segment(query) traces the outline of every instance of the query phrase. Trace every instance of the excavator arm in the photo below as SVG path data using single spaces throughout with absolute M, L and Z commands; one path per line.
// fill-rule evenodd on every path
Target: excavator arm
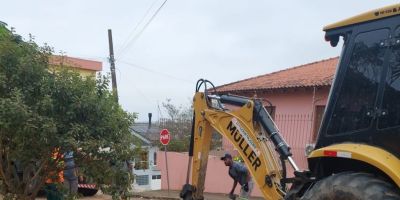
M 265 199 L 283 199 L 286 193 L 285 180 L 285 160 L 289 162 L 296 172 L 299 170 L 291 156 L 290 148 L 282 138 L 276 126 L 260 100 L 250 99 L 243 97 L 224 95 L 210 95 L 206 92 L 199 92 L 199 86 L 196 86 L 196 93 L 193 100 L 193 105 L 194 111 L 188 169 L 187 183 L 183 188 L 180 196 L 184 199 L 203 199 L 204 186 L 206 175 L 207 164 L 211 141 L 213 129 L 230 141 L 238 151 L 253 178 L 254 182 L 258 185 Z M 234 106 L 238 109 L 227 109 L 226 105 Z M 191 179 L 192 184 L 189 184 L 189 172 L 192 171 Z

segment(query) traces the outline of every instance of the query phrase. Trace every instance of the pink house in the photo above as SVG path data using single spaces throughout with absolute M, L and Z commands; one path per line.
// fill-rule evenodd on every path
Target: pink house
M 294 158 L 302 169 L 307 167 L 305 151 L 305 147 L 314 144 L 327 100 L 331 84 L 339 58 L 336 57 L 290 68 L 283 70 L 239 81 L 217 87 L 218 92 L 224 94 L 232 94 L 242 96 L 262 98 L 265 108 L 270 112 L 286 141 L 291 147 Z M 223 140 L 223 149 L 227 151 L 233 150 L 233 147 L 227 140 Z
M 327 100 L 331 83 L 333 79 L 338 61 L 338 57 L 328 59 L 294 67 L 276 72 L 242 80 L 217 87 L 219 93 L 261 98 L 266 108 L 274 119 L 277 125 L 286 141 L 291 147 L 294 159 L 302 170 L 307 168 L 307 162 L 305 150 L 307 146 L 311 146 L 314 144 Z M 230 190 L 232 181 L 227 174 L 227 169 L 219 159 L 218 155 L 226 151 L 235 152 L 234 148 L 227 140 L 223 139 L 223 144 L 222 151 L 210 155 L 206 179 L 206 192 L 225 193 Z M 170 180 L 170 188 L 180 190 L 185 180 L 187 168 L 187 156 L 181 153 L 171 153 L 171 158 L 169 164 L 170 173 L 174 174 Z M 162 177 L 166 177 L 165 169 L 162 164 L 160 167 Z M 166 179 L 162 179 L 162 190 L 167 188 Z M 252 194 L 256 196 L 261 196 L 260 190 L 256 189 Z M 163 160 L 163 156 L 159 155 L 161 164 Z

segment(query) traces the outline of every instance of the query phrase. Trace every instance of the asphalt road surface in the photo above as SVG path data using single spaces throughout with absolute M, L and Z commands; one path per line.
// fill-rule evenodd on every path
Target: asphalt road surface
M 135 197 L 131 197 L 128 199 L 133 200 L 179 200 L 179 191 L 171 191 L 169 192 L 165 190 L 159 190 L 157 191 L 149 191 L 138 193 L 134 193 Z M 83 197 L 79 199 L 86 200 L 112 200 L 111 196 L 103 194 L 102 194 L 100 190 L 97 194 L 91 197 Z M 227 195 L 225 194 L 212 194 L 206 193 L 205 195 L 204 193 L 205 200 L 227 200 L 229 199 Z M 261 200 L 264 198 L 256 197 L 254 197 L 249 199 L 253 200 Z M 41 200 L 46 200 L 45 196 L 40 198 L 36 198 L 36 199 Z

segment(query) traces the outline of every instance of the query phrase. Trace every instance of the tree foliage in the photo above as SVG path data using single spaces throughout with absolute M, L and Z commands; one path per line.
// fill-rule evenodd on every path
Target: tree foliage
M 171 151 L 181 152 L 188 151 L 189 147 L 193 116 L 193 106 L 183 106 L 185 105 L 176 106 L 170 99 L 166 99 L 162 104 L 163 107 L 166 111 L 168 115 L 168 118 L 160 119 L 160 123 L 162 128 L 167 128 L 173 137 L 168 145 L 168 150 Z M 211 150 L 221 146 L 222 144 L 221 136 L 217 133 L 213 133 L 213 139 L 211 143 Z
M 191 128 L 192 118 L 192 108 L 189 106 L 182 106 L 184 105 L 177 106 L 172 103 L 171 99 L 166 99 L 162 104 L 162 106 L 167 113 L 169 117 L 160 119 L 160 124 L 162 128 L 168 129 L 172 137 L 171 141 L 168 145 L 168 150 L 173 151 L 180 152 L 187 151 L 189 146 Z M 160 148 L 164 145 L 160 144 Z
M 129 129 L 136 115 L 125 112 L 116 101 L 109 89 L 109 78 L 104 76 L 83 78 L 76 72 L 65 69 L 55 73 L 49 66 L 48 59 L 53 50 L 46 46 L 40 47 L 31 40 L 24 42 L 19 36 L 5 30 L 0 25 L 0 86 L 0 165 L 1 193 L 7 197 L 22 199 L 32 199 L 43 185 L 50 174 L 62 170 L 62 156 L 52 160 L 52 154 L 56 148 L 60 154 L 72 150 L 76 152 L 76 162 L 83 172 L 91 176 L 96 183 L 103 186 L 108 186 L 111 192 L 127 188 L 129 181 L 127 171 L 123 171 L 124 160 L 131 160 L 133 153 L 130 147 L 132 140 Z

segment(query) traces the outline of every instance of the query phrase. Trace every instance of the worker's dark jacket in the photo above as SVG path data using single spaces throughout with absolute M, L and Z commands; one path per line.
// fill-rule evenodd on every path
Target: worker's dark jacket
M 233 162 L 233 163 L 229 168 L 229 174 L 235 181 L 239 182 L 240 185 L 247 183 L 248 170 L 247 169 L 245 166 L 239 163 L 235 162 Z

